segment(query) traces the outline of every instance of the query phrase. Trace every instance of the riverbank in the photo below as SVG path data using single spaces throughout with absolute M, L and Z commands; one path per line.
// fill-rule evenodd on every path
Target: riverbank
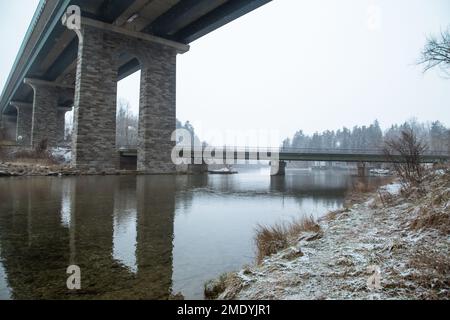
M 123 170 L 103 171 L 87 171 L 74 169 L 67 165 L 59 164 L 54 164 L 54 163 L 36 160 L 31 160 L 27 161 L 10 162 L 0 162 L 0 177 L 34 177 L 39 176 L 43 177 L 48 176 L 75 176 L 98 175 L 137 175 L 136 171 Z
M 253 300 L 278 299 L 450 299 L 450 169 L 430 172 L 423 185 L 423 192 L 416 189 L 406 192 L 401 191 L 399 184 L 393 184 L 383 187 L 376 192 L 363 195 L 353 195 L 348 202 L 345 210 L 331 213 L 319 222 L 320 232 L 301 232 L 290 244 L 288 248 L 264 259 L 261 264 L 245 268 L 239 272 L 228 274 L 206 285 L 206 295 L 220 299 L 248 299 Z

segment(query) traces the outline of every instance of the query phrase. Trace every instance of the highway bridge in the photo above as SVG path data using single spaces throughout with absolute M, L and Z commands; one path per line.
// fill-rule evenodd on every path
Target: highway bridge
M 239 161 L 248 161 L 252 160 L 261 161 L 271 161 L 273 175 L 284 175 L 287 162 L 294 162 L 298 161 L 311 162 L 334 162 L 357 163 L 360 171 L 360 175 L 365 175 L 366 163 L 403 163 L 407 161 L 407 157 L 397 154 L 387 156 L 383 149 L 329 149 L 287 148 L 280 149 L 278 148 L 224 147 L 214 147 L 200 148 L 193 151 L 180 146 L 178 148 L 178 156 L 189 161 L 193 165 L 201 165 L 205 162 L 222 161 L 228 164 L 235 164 Z M 450 154 L 444 150 L 437 152 L 428 152 L 420 157 L 420 162 L 426 164 L 446 162 L 450 161 Z M 137 147 L 127 146 L 119 148 L 119 152 L 122 159 L 137 157 Z
M 401 155 L 392 155 L 388 157 L 382 149 L 326 149 L 294 148 L 281 149 L 273 148 L 255 148 L 233 147 L 226 148 L 222 147 L 208 147 L 208 152 L 204 149 L 184 153 L 180 146 L 180 157 L 188 159 L 195 159 L 198 154 L 211 153 L 213 158 L 229 159 L 236 160 L 271 160 L 275 158 L 281 161 L 307 161 L 330 162 L 346 162 L 391 163 L 396 162 L 398 163 L 405 162 L 405 157 Z M 450 161 L 450 153 L 443 151 L 438 152 L 429 152 L 420 157 L 421 163 L 436 163 Z M 118 152 L 124 157 L 137 157 L 137 147 L 121 147 Z
M 119 158 L 115 149 L 117 81 L 141 69 L 141 88 L 139 126 L 138 170 L 146 173 L 168 173 L 176 170 L 170 160 L 172 145 L 170 138 L 176 126 L 176 56 L 188 51 L 192 42 L 271 1 L 269 0 L 41 0 L 30 25 L 0 98 L 0 113 L 3 123 L 13 121 L 17 126 L 16 139 L 25 147 L 35 146 L 45 139 L 50 146 L 58 145 L 64 133 L 64 114 L 74 106 L 73 165 L 80 168 L 104 170 L 118 168 Z M 78 6 L 81 11 L 80 27 L 70 31 L 68 22 L 76 11 L 68 10 L 72 6 Z

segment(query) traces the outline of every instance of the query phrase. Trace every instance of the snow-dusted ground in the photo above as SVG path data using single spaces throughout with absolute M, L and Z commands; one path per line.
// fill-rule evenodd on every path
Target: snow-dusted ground
M 310 241 L 300 240 L 290 248 L 265 260 L 261 266 L 249 267 L 231 276 L 233 279 L 219 299 L 423 299 L 450 299 L 450 236 L 449 231 L 450 199 L 450 172 L 428 177 L 425 195 L 405 195 L 400 193 L 400 186 L 396 184 L 383 187 L 380 193 L 372 195 L 362 203 L 356 204 L 332 218 L 324 219 L 320 222 L 324 235 L 318 240 Z M 369 289 L 368 280 L 375 272 L 368 270 L 372 265 L 380 271 L 381 289 Z M 412 228 L 419 217 L 431 222 L 441 218 L 446 226 L 438 222 L 439 227 Z M 386 201 L 386 192 L 390 192 L 391 196 L 388 205 Z M 379 198 L 381 193 L 385 194 L 383 201 Z
M 72 156 L 71 148 L 57 147 L 59 148 L 53 148 L 51 151 L 52 156 L 57 159 L 66 164 L 70 163 Z

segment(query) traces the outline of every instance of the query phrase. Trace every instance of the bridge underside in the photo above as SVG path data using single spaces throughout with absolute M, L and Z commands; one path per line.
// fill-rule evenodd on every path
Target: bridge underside
M 51 147 L 60 143 L 64 135 L 64 116 L 68 108 L 74 107 L 73 165 L 84 169 L 113 169 L 118 167 L 118 157 L 115 146 L 117 81 L 138 70 L 142 70 L 140 106 L 138 164 L 140 171 L 161 173 L 175 171 L 170 160 L 171 143 L 170 139 L 176 123 L 176 55 L 188 51 L 191 42 L 271 1 L 269 0 L 49 0 L 41 1 L 1 97 L 0 106 L 3 122 L 10 121 L 11 117 L 15 117 L 16 132 L 15 137 L 19 143 L 25 146 L 35 146 L 45 139 Z M 82 29 L 83 41 L 79 41 L 77 34 L 62 25 L 61 18 L 69 5 L 77 5 L 81 8 L 83 20 Z

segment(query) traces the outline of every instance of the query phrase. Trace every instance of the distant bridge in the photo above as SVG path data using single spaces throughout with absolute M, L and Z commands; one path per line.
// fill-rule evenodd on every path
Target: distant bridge
M 356 163 L 391 163 L 395 162 L 399 163 L 407 161 L 403 155 L 393 155 L 388 157 L 382 149 L 362 150 L 364 149 L 327 149 L 285 148 L 281 149 L 273 148 L 254 148 L 232 147 L 227 147 L 229 151 L 224 150 L 226 147 L 208 147 L 208 154 L 212 149 L 211 156 L 214 158 L 233 160 L 266 160 L 268 161 L 273 160 L 275 155 L 278 154 L 277 160 L 286 162 L 295 161 L 343 162 Z M 421 156 L 419 160 L 423 163 L 430 163 L 445 162 L 450 160 L 450 153 L 443 151 L 430 152 Z M 137 157 L 137 148 L 130 146 L 119 148 L 119 152 L 122 157 Z M 180 146 L 180 157 L 195 159 L 205 150 L 198 150 L 195 152 L 184 154 Z

